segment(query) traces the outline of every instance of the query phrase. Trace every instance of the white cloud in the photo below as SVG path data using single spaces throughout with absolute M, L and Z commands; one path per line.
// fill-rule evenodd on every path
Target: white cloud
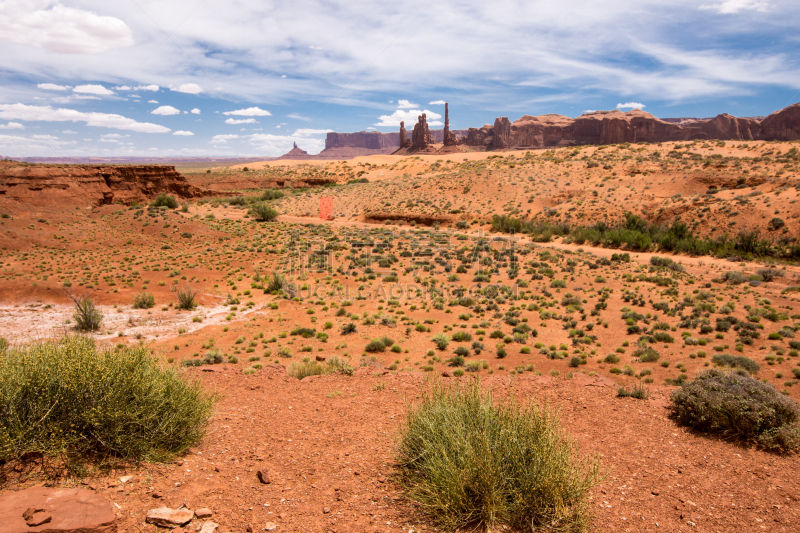
M 81 93 L 99 95 L 111 95 L 115 93 L 101 85 L 86 84 L 88 85 L 80 85 L 73 88 L 73 92 L 77 93 Z
M 297 113 L 292 113 L 288 115 L 288 117 L 296 120 L 311 121 L 311 118 L 309 117 L 304 116 Z
M 101 100 L 101 98 L 96 96 L 88 95 L 73 95 L 72 97 L 73 99 L 82 100 Z
M 315 135 L 326 134 L 334 131 L 329 129 L 301 129 L 296 130 L 293 135 L 295 136 L 304 137 Z
M 102 133 L 101 138 L 108 139 L 120 139 L 130 137 L 130 135 L 124 135 L 115 133 L 111 133 L 109 134 L 103 134 Z
M 152 111 L 151 110 L 151 114 L 160 115 L 173 115 L 180 114 L 180 110 L 168 105 L 165 106 L 161 106 Z
M 227 124 L 235 125 L 238 124 L 249 124 L 258 122 L 253 118 L 243 119 L 237 119 L 229 118 L 224 121 Z
M 398 109 L 391 115 L 385 115 L 379 117 L 380 122 L 372 125 L 380 127 L 399 127 L 401 121 L 404 121 L 407 129 L 412 129 L 418 120 L 418 116 L 424 113 L 426 114 L 427 122 L 429 126 L 438 126 L 444 124 L 439 120 L 443 115 L 427 110 L 412 109 L 408 110 Z
M 645 105 L 637 102 L 628 102 L 626 103 L 621 103 L 617 104 L 616 108 L 619 109 L 642 109 L 646 107 Z
M 193 136 L 194 134 L 193 132 L 181 130 L 180 130 L 173 132 L 173 135 L 180 136 Z
M 64 91 L 69 89 L 70 87 L 71 86 L 66 86 L 49 83 L 40 83 L 36 86 L 41 89 L 48 90 Z
M 444 105 L 446 102 L 442 100 L 438 100 L 430 102 L 429 101 L 429 105 Z
M 761 12 L 767 12 L 771 6 L 769 2 L 767 2 L 756 0 L 726 0 L 719 3 L 700 5 L 699 10 L 713 10 L 720 14 L 735 14 L 741 11 L 749 10 Z
M 124 91 L 130 91 L 132 87 L 125 85 L 122 86 L 118 86 L 114 87 L 115 90 Z
M 134 92 L 135 91 L 159 91 L 160 87 L 158 85 L 152 84 L 150 85 L 142 85 L 133 87 Z
M 58 54 L 98 54 L 134 44 L 131 31 L 123 21 L 114 17 L 98 15 L 90 11 L 65 6 L 58 3 L 47 9 L 53 2 L 49 0 L 6 0 L 0 4 L 0 40 L 42 48 Z
M 54 97 L 53 96 L 52 101 L 56 103 L 68 103 L 72 101 L 72 97 L 64 97 L 58 96 L 60 97 Z
M 199 108 L 195 108 L 191 110 L 192 115 L 193 114 L 201 114 L 201 110 Z
M 50 135 L 33 135 L 31 136 L 33 139 L 44 140 L 56 140 L 59 138 L 58 137 Z
M 420 106 L 407 100 L 401 100 L 403 99 L 399 100 L 397 106 L 401 109 L 417 108 Z
M 0 119 L 22 119 L 28 121 L 60 121 L 83 122 L 90 126 L 112 128 L 144 133 L 160 133 L 172 131 L 170 129 L 156 124 L 140 122 L 120 115 L 92 112 L 84 112 L 70 109 L 56 108 L 49 106 L 33 106 L 20 103 L 16 104 L 0 104 Z
M 271 116 L 271 113 L 269 111 L 261 109 L 258 107 L 251 107 L 249 108 L 232 111 L 223 112 L 224 115 L 251 116 Z
M 77 132 L 76 131 L 68 130 L 63 130 L 62 133 L 67 134 L 77 134 Z
M 155 100 L 149 100 L 148 103 L 153 104 L 158 104 L 159 102 Z
M 10 122 L 7 124 L 0 124 L 0 129 L 22 129 L 25 127 L 20 123 L 14 122 Z
M 176 88 L 171 88 L 172 92 L 173 91 L 190 94 L 198 94 L 204 91 L 199 85 L 193 83 L 186 83 L 188 84 L 183 84 Z
M 213 143 L 225 143 L 229 140 L 238 139 L 240 136 L 236 134 L 229 134 L 225 135 L 217 135 L 213 136 L 210 142 Z

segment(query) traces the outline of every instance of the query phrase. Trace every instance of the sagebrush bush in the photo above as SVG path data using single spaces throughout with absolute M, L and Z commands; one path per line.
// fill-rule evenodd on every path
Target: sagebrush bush
M 256 220 L 263 221 L 270 221 L 276 218 L 279 214 L 277 210 L 270 206 L 265 204 L 256 204 L 252 206 L 252 210 Z
M 151 207 L 167 207 L 171 209 L 174 209 L 178 207 L 178 203 L 176 199 L 172 196 L 168 195 L 165 193 L 160 193 L 151 203 Z
M 684 384 L 672 394 L 670 408 L 671 414 L 677 422 L 699 431 L 717 432 L 726 436 L 755 441 L 766 448 L 786 451 L 800 449 L 800 428 L 798 424 L 800 410 L 794 400 L 782 394 L 770 384 L 764 383 L 751 377 L 717 369 L 712 369 L 699 374 L 695 380 Z
M 189 381 L 175 367 L 162 367 L 148 349 L 143 347 L 127 347 L 112 351 L 97 348 L 90 337 L 70 336 L 62 340 L 11 348 L 0 359 L 0 459 L 9 460 L 31 453 L 80 459 L 116 457 L 135 461 L 161 461 L 183 452 L 200 441 L 204 434 L 217 397 L 205 391 L 197 382 Z
M 589 523 L 588 489 L 600 481 L 598 460 L 578 455 L 575 442 L 564 434 L 557 412 L 547 405 L 531 404 L 523 406 L 513 400 L 496 403 L 490 392 L 481 390 L 479 380 L 462 388 L 456 384 L 448 386 L 433 380 L 419 402 L 410 406 L 397 440 L 397 461 L 401 470 L 401 482 L 408 497 L 420 505 L 436 523 L 446 528 L 481 527 L 492 530 L 504 525 L 522 530 L 536 530 L 540 527 L 560 531 L 583 531 Z
M 760 368 L 759 364 L 747 357 L 743 356 L 735 356 L 727 354 L 720 354 L 712 357 L 712 362 L 717 365 L 734 368 L 741 368 L 752 374 L 758 372 Z
M 199 292 L 190 285 L 186 285 L 182 287 L 175 287 L 172 289 L 176 296 L 178 301 L 175 309 L 184 310 L 192 310 L 197 306 L 196 297 Z
M 136 294 L 133 299 L 133 303 L 132 307 L 135 309 L 149 309 L 155 306 L 155 299 L 153 294 L 146 291 L 141 292 Z
M 103 315 L 96 306 L 93 298 L 88 295 L 73 295 L 68 293 L 69 297 L 73 300 L 75 307 L 73 318 L 75 322 L 75 327 L 78 331 L 87 332 L 93 332 L 99 330 L 103 320 Z

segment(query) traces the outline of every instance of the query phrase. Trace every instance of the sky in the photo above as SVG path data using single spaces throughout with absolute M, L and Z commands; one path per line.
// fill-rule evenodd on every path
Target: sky
M 144 0 L 98 1 L 0 0 L 0 154 L 8 157 L 131 156 L 157 157 L 278 156 L 296 144 L 313 154 L 323 149 L 327 131 L 397 131 L 401 119 L 409 128 L 424 111 L 432 127 L 442 126 L 445 100 L 450 103 L 451 129 L 464 129 L 494 122 L 495 117 L 555 113 L 574 117 L 588 111 L 639 108 L 660 117 L 711 117 L 724 112 L 739 116 L 763 116 L 800 100 L 800 13 L 794 0 L 603 0 L 457 0 L 346 0 Z

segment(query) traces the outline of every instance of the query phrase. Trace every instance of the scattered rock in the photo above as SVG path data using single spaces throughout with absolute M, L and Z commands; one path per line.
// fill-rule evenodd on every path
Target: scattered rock
M 124 476 L 120 478 L 120 482 L 125 483 L 127 483 L 134 479 L 134 476 L 132 475 L 127 475 L 129 476 Z
M 211 510 L 206 508 L 195 509 L 195 515 L 196 517 L 201 519 L 210 518 L 213 514 Z
M 21 491 L 4 493 L 0 498 L 0 521 L 2 531 L 39 533 L 45 531 L 49 533 L 115 533 L 117 529 L 110 502 L 104 497 L 88 489 L 59 489 L 36 486 Z
M 331 511 L 329 507 L 324 507 L 323 510 L 323 514 L 329 514 Z
M 270 484 L 271 482 L 268 472 L 266 469 L 261 469 L 256 472 L 256 474 L 259 480 L 262 484 Z
M 316 361 L 320 362 L 324 362 L 326 359 L 326 357 L 321 355 L 316 355 L 315 357 Z
M 152 493 L 152 497 L 158 499 L 163 497 L 163 495 L 161 492 L 157 491 L 153 491 Z
M 211 521 L 206 521 L 203 525 L 200 531 L 200 533 L 215 533 L 215 532 L 219 526 L 215 523 Z
M 278 525 L 272 522 L 266 522 L 264 527 L 263 529 L 267 531 L 272 531 L 277 529 Z
M 185 508 L 177 509 L 173 509 L 166 507 L 159 507 L 161 508 L 152 509 L 147 513 L 146 522 L 152 524 L 163 527 L 182 526 L 191 521 L 194 516 L 194 512 Z

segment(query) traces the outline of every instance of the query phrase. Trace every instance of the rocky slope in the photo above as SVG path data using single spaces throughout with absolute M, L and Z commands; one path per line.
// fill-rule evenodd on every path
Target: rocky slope
M 36 205 L 65 205 L 70 206 L 97 205 L 120 203 L 128 205 L 134 202 L 145 202 L 162 192 L 185 198 L 203 197 L 208 191 L 191 185 L 171 166 L 142 165 L 130 166 L 54 165 L 34 165 L 3 160 L 0 164 L 0 197 Z

